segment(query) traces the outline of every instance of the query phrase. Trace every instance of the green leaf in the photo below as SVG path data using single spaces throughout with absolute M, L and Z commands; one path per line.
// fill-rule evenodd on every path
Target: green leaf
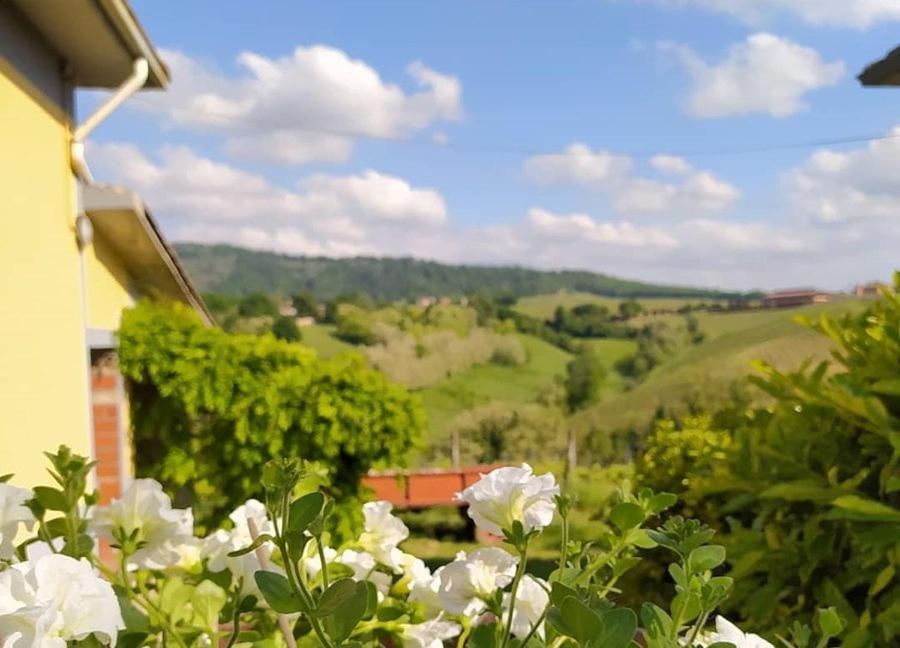
M 285 533 L 285 539 L 287 543 L 289 556 L 295 562 L 299 561 L 303 555 L 306 546 L 312 539 L 301 531 L 291 530 Z
M 227 601 L 227 594 L 223 589 L 211 581 L 205 579 L 196 588 L 191 599 L 191 603 L 195 614 L 195 624 L 207 630 L 213 635 L 217 630 L 219 615 Z
M 279 613 L 288 614 L 304 611 L 304 606 L 301 600 L 293 593 L 289 581 L 283 576 L 274 572 L 261 570 L 254 573 L 254 577 L 258 587 L 266 601 L 273 610 Z
M 816 620 L 823 637 L 829 638 L 839 636 L 844 628 L 844 623 L 834 607 L 819 609 L 817 612 Z
M 641 507 L 636 504 L 625 502 L 619 504 L 613 508 L 609 515 L 610 521 L 622 531 L 626 531 L 637 526 L 643 522 L 645 518 L 644 512 Z
M 631 645 L 638 625 L 637 617 L 633 611 L 627 608 L 615 608 L 603 614 L 601 620 L 603 628 L 601 633 L 591 641 L 591 645 L 601 648 L 626 648 Z
M 364 616 L 368 607 L 369 593 L 366 582 L 355 582 L 353 592 L 342 600 L 332 614 L 326 618 L 326 625 L 329 635 L 338 643 L 343 642 L 352 632 L 355 627 Z
M 326 617 L 334 613 L 343 602 L 349 597 L 353 595 L 356 589 L 356 581 L 350 578 L 345 578 L 332 583 L 328 589 L 322 593 L 315 611 L 315 615 L 319 617 Z
M 557 581 L 551 584 L 550 600 L 552 604 L 557 606 L 561 605 L 565 598 L 569 596 L 577 598 L 577 592 L 573 589 Z
M 55 488 L 44 486 L 38 486 L 33 489 L 35 497 L 38 501 L 45 509 L 61 512 L 69 512 L 70 506 L 63 492 Z
M 568 633 L 580 643 L 585 646 L 594 638 L 599 637 L 603 630 L 603 625 L 599 616 L 593 611 L 574 597 L 567 597 L 560 608 L 562 621 Z
M 688 567 L 692 573 L 697 574 L 713 569 L 723 563 L 726 558 L 726 551 L 724 547 L 719 545 L 709 545 L 696 548 L 689 555 L 687 562 Z
M 172 615 L 178 611 L 180 615 L 186 608 L 187 604 L 191 599 L 194 588 L 186 583 L 181 579 L 177 577 L 171 577 L 166 579 L 159 593 L 159 606 L 162 611 L 168 615 Z
M 468 648 L 496 648 L 497 644 L 497 632 L 495 623 L 487 623 L 476 626 L 472 631 L 467 644 Z
M 877 501 L 854 495 L 846 495 L 836 499 L 831 503 L 835 507 L 826 515 L 830 519 L 845 519 L 866 522 L 900 522 L 900 511 Z
M 254 551 L 259 547 L 267 542 L 274 540 L 271 535 L 263 533 L 258 536 L 249 546 L 227 553 L 228 557 L 238 557 Z
M 869 597 L 875 596 L 887 586 L 893 579 L 895 575 L 895 569 L 893 565 L 887 565 L 875 578 L 871 585 L 868 593 Z
M 319 492 L 312 492 L 298 498 L 291 503 L 289 511 L 289 531 L 300 532 L 307 530 L 312 523 L 318 518 L 322 511 L 325 501 L 324 496 Z
M 651 638 L 668 636 L 671 632 L 673 624 L 672 618 L 661 608 L 650 602 L 645 602 L 641 608 L 640 618 L 644 628 Z
M 677 496 L 671 493 L 664 492 L 653 495 L 648 502 L 648 506 L 652 514 L 658 514 L 674 505 L 677 501 Z
M 891 396 L 900 396 L 900 378 L 894 378 L 890 379 L 885 379 L 877 381 L 871 385 L 870 389 L 875 392 L 878 393 Z

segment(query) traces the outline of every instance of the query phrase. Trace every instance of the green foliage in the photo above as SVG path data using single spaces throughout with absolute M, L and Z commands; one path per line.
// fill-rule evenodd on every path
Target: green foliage
M 566 404 L 569 410 L 573 412 L 584 408 L 598 401 L 600 397 L 600 393 L 607 376 L 606 366 L 602 360 L 590 347 L 585 347 L 567 364 L 564 384 Z
M 424 295 L 456 296 L 482 294 L 521 296 L 555 292 L 562 289 L 614 296 L 660 296 L 710 298 L 727 297 L 731 295 L 713 291 L 642 283 L 584 271 L 542 271 L 518 267 L 456 266 L 408 258 L 365 258 L 332 259 L 321 257 L 291 257 L 270 252 L 254 251 L 222 245 L 179 244 L 176 250 L 200 289 L 238 295 L 262 291 L 289 295 L 303 288 L 326 300 L 354 291 L 361 291 L 378 300 L 415 299 Z
M 373 465 L 401 463 L 424 426 L 419 401 L 366 366 L 360 357 L 349 353 L 327 361 L 319 360 L 310 349 L 268 337 L 233 335 L 204 327 L 193 313 L 182 306 L 162 307 L 144 303 L 124 313 L 119 336 L 120 371 L 128 378 L 138 473 L 159 478 L 168 488 L 192 495 L 197 519 L 206 520 L 225 512 L 233 502 L 260 495 L 255 473 L 270 456 L 277 455 L 325 462 L 337 494 L 355 494 L 360 477 Z
M 634 300 L 627 300 L 619 303 L 618 308 L 619 317 L 622 319 L 627 320 L 632 318 L 640 314 L 644 311 L 642 304 Z
M 688 440 L 674 441 L 675 431 L 665 433 L 646 451 L 652 460 L 643 463 L 641 479 L 645 484 L 670 483 L 675 475 L 659 465 L 672 451 L 659 444 L 694 447 L 693 437 L 711 439 L 720 449 L 700 454 L 697 462 L 683 467 L 690 480 L 681 486 L 686 498 L 700 503 L 697 512 L 719 527 L 730 529 L 725 538 L 737 583 L 731 604 L 756 628 L 782 627 L 788 617 L 812 620 L 816 601 L 834 606 L 848 626 L 844 646 L 895 645 L 900 635 L 900 582 L 895 578 L 900 556 L 900 385 L 897 378 L 900 365 L 900 298 L 895 291 L 885 291 L 883 298 L 858 315 L 846 315 L 838 320 L 823 316 L 809 325 L 835 342 L 834 364 L 806 364 L 796 371 L 779 371 L 761 362 L 754 383 L 774 401 L 770 407 L 749 409 L 742 404 L 718 412 L 713 426 L 690 424 Z M 733 440 L 725 441 L 715 429 L 718 424 L 735 430 Z
M 633 356 L 627 357 L 616 363 L 616 368 L 622 375 L 639 382 L 644 379 L 651 370 L 679 351 L 685 344 L 684 336 L 680 331 L 665 322 L 654 322 L 643 327 L 637 334 L 638 349 Z
M 297 317 L 311 317 L 318 318 L 320 314 L 318 303 L 314 295 L 308 291 L 302 291 L 291 296 L 291 302 Z
M 605 305 L 588 303 L 578 305 L 569 310 L 562 306 L 558 306 L 550 323 L 554 330 L 576 337 L 609 338 L 624 338 L 633 337 L 635 333 L 633 329 L 618 320 Z M 631 302 L 622 302 L 626 305 Z
M 278 339 L 290 342 L 297 342 L 302 340 L 302 334 L 293 317 L 287 316 L 280 316 L 273 323 L 271 333 Z
M 488 464 L 504 461 L 510 462 L 523 461 L 547 461 L 561 458 L 564 451 L 565 419 L 558 409 L 533 404 L 525 405 L 494 402 L 462 412 L 449 423 L 447 430 L 450 437 L 458 438 L 460 446 L 460 459 L 463 464 Z M 445 448 L 437 448 L 438 453 Z
M 265 293 L 253 293 L 241 299 L 238 305 L 238 314 L 244 317 L 258 317 L 269 316 L 273 317 L 277 315 L 277 309 L 275 304 Z

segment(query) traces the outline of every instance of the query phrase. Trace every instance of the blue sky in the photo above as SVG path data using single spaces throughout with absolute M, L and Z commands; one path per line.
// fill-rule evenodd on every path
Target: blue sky
M 743 288 L 767 288 L 809 284 L 837 288 L 888 275 L 900 260 L 900 163 L 900 137 L 822 146 L 815 143 L 889 133 L 900 121 L 900 90 L 862 89 L 854 78 L 861 68 L 896 45 L 900 0 L 602 0 L 571 2 L 195 2 L 178 4 L 134 1 L 135 11 L 173 71 L 173 84 L 166 93 L 143 93 L 109 119 L 95 135 L 88 153 L 97 177 L 137 188 L 172 239 L 225 242 L 297 254 L 406 255 L 450 261 L 584 268 L 649 280 Z M 80 110 L 88 112 L 98 96 L 85 94 Z

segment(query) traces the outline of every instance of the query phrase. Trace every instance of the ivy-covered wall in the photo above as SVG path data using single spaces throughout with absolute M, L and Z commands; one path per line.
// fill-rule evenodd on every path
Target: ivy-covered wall
M 294 457 L 322 463 L 338 497 L 356 494 L 361 477 L 372 467 L 401 464 L 425 426 L 420 400 L 367 366 L 361 357 L 351 353 L 324 361 L 303 345 L 281 341 L 269 336 L 236 335 L 204 327 L 192 310 L 180 305 L 164 306 L 142 303 L 124 313 L 119 335 L 120 368 L 129 383 L 137 473 L 159 479 L 182 500 L 190 500 L 199 522 L 216 520 L 236 503 L 252 496 L 261 497 L 259 470 L 272 457 Z

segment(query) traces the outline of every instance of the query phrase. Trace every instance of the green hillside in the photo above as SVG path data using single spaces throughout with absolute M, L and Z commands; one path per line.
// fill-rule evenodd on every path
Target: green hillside
M 562 290 L 551 294 L 542 294 L 524 297 L 518 300 L 515 306 L 516 310 L 530 316 L 546 320 L 552 317 L 556 308 L 560 306 L 569 309 L 582 304 L 595 304 L 605 306 L 612 311 L 616 310 L 619 304 L 626 296 L 614 297 L 575 291 Z M 658 309 L 663 310 L 674 310 L 687 304 L 712 303 L 720 301 L 712 297 L 694 297 L 688 296 L 682 297 L 640 296 L 639 301 L 646 310 L 651 311 Z
M 382 300 L 409 299 L 425 295 L 456 296 L 486 293 L 519 296 L 553 293 L 563 290 L 610 296 L 689 297 L 699 299 L 709 299 L 725 296 L 719 291 L 643 283 L 585 271 L 546 271 L 517 267 L 450 265 L 408 258 L 375 258 L 361 257 L 341 259 L 318 257 L 297 257 L 220 245 L 179 244 L 175 248 L 200 291 L 239 295 L 256 292 L 287 295 L 308 289 L 320 299 L 329 299 L 345 293 L 360 291 Z
M 650 420 L 658 407 L 677 410 L 684 407 L 688 399 L 700 403 L 714 403 L 727 397 L 733 382 L 751 374 L 753 360 L 763 360 L 783 369 L 794 368 L 807 359 L 820 360 L 828 358 L 831 347 L 826 338 L 793 321 L 796 316 L 816 317 L 821 313 L 837 314 L 862 307 L 863 301 L 844 300 L 838 302 L 795 309 L 750 311 L 733 313 L 696 313 L 701 329 L 708 337 L 702 344 L 690 347 L 653 370 L 646 380 L 630 391 L 610 395 L 601 403 L 578 415 L 576 423 L 580 429 L 613 429 L 634 425 L 642 426 Z M 662 318 L 677 318 L 677 316 L 658 316 Z

